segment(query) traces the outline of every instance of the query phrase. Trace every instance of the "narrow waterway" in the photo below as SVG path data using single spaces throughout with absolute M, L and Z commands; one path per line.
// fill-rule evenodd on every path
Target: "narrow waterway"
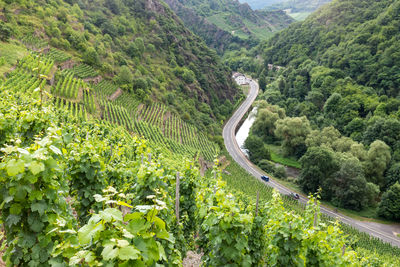
M 250 129 L 254 122 L 256 117 L 257 111 L 257 107 L 254 107 L 247 118 L 246 119 L 237 132 L 235 137 L 236 137 L 237 142 L 242 152 L 248 157 L 248 153 L 246 149 L 243 147 L 244 143 L 247 138 L 249 134 Z M 286 172 L 289 177 L 298 178 L 300 174 L 300 170 L 289 166 L 285 166 L 278 163 L 274 163 L 278 166 L 282 166 L 285 168 Z
M 249 134 L 250 129 L 255 120 L 255 116 L 257 112 L 257 107 L 254 107 L 252 111 L 251 111 L 249 115 L 239 129 L 236 134 L 236 139 L 238 144 L 240 148 L 245 154 L 247 157 L 248 155 L 247 150 L 243 148 L 245 140 L 246 140 Z

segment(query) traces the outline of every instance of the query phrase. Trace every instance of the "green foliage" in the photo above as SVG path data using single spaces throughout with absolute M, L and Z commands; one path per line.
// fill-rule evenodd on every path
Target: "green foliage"
M 330 150 L 322 147 L 312 147 L 314 148 L 309 148 L 300 161 L 302 165 L 300 178 L 299 182 L 302 187 L 303 191 L 311 193 L 317 192 L 318 188 L 322 186 L 323 190 L 322 193 L 325 193 L 324 188 L 329 189 L 329 178 L 337 171 L 339 167 L 333 154 Z
M 319 221 L 319 203 L 312 195 L 305 210 L 304 218 L 285 210 L 279 194 L 275 191 L 267 213 L 268 220 L 265 226 L 267 243 L 269 244 L 267 251 L 266 257 L 268 264 L 283 266 L 305 266 L 303 265 L 318 266 L 325 265 L 329 266 L 348 265 L 353 261 L 355 255 L 351 252 L 342 253 L 342 248 L 345 244 L 345 240 L 340 237 L 342 233 L 337 224 L 327 226 Z
M 142 205 L 133 207 L 126 203 L 127 198 L 124 194 L 120 194 L 112 187 L 104 190 L 105 196 L 94 195 L 97 201 L 103 203 L 103 209 L 97 213 L 92 215 L 87 224 L 81 227 L 78 232 L 79 247 L 75 248 L 77 252 L 69 259 L 69 265 L 83 264 L 90 266 L 97 266 L 101 263 L 124 266 L 140 265 L 145 266 L 150 266 L 156 263 L 161 263 L 173 265 L 177 265 L 181 262 L 175 259 L 177 255 L 167 255 L 164 249 L 165 243 L 169 244 L 173 246 L 175 240 L 172 234 L 167 231 L 166 224 L 158 215 L 160 211 L 166 208 L 166 204 L 160 200 L 153 198 L 154 205 Z M 125 214 L 118 208 L 121 207 L 137 210 Z
M 2 149 L 5 155 L 0 164 L 1 180 L 1 214 L 4 224 L 8 247 L 4 255 L 8 265 L 49 266 L 52 250 L 59 240 L 59 235 L 53 230 L 59 227 L 71 227 L 73 222 L 69 220 L 70 215 L 66 200 L 67 188 L 63 165 L 58 162 L 63 156 L 60 148 L 64 145 L 60 130 L 56 128 L 50 128 L 46 136 L 35 141 L 31 146 L 20 147 L 18 142 L 13 146 L 8 146 Z
M 131 84 L 133 81 L 133 76 L 128 66 L 122 66 L 119 73 L 118 72 L 118 76 L 115 78 L 117 83 L 121 85 L 127 84 Z
M 294 155 L 300 157 L 304 153 L 306 149 L 305 142 L 306 137 L 309 133 L 311 129 L 309 122 L 306 117 L 291 118 L 287 117 L 288 118 L 278 120 L 276 123 L 275 135 L 279 138 L 283 139 L 282 147 L 283 147 L 287 155 Z
M 262 141 L 262 139 L 256 136 L 250 135 L 245 141 L 244 145 L 245 149 L 247 149 L 249 154 L 250 160 L 256 164 L 257 164 L 262 160 L 267 160 L 271 158 L 270 153 L 268 149 L 264 144 Z
M 378 211 L 379 215 L 388 219 L 396 220 L 400 219 L 399 213 L 400 214 L 400 183 L 396 183 L 390 187 L 389 188 L 382 196 L 382 200 L 380 203 Z
M 67 163 L 67 171 L 69 178 L 71 195 L 76 195 L 78 204 L 76 208 L 79 217 L 82 221 L 86 221 L 90 209 L 96 209 L 94 195 L 102 192 L 106 185 L 105 168 L 104 158 L 110 157 L 110 148 L 106 142 L 90 138 L 89 140 L 85 140 L 81 143 L 77 142 L 70 144 L 67 148 L 69 152 L 66 156 L 68 160 Z
M 12 28 L 6 23 L 3 21 L 1 21 L 0 24 L 0 40 L 3 41 L 8 41 L 11 36 L 12 36 L 13 32 Z

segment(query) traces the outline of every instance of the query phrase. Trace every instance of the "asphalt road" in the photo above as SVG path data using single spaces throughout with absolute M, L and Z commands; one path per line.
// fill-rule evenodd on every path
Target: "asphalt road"
M 243 116 L 244 116 L 256 98 L 257 97 L 259 88 L 257 82 L 251 80 L 249 93 L 246 99 L 227 122 L 223 130 L 223 136 L 226 149 L 235 161 L 248 172 L 261 181 L 261 175 L 268 175 L 251 163 L 240 149 L 236 141 L 235 134 L 235 130 Z M 390 243 L 395 246 L 400 247 L 400 238 L 396 237 L 395 233 L 400 233 L 400 225 L 390 225 L 360 221 L 349 217 L 334 211 L 326 207 L 322 206 L 320 211 L 332 217 L 337 218 L 341 221 L 352 226 L 360 231 L 365 232 L 386 242 Z M 271 180 L 266 184 L 276 189 L 281 193 L 286 195 L 293 192 L 273 179 L 269 179 Z M 307 197 L 299 194 L 301 202 L 306 203 L 307 201 Z

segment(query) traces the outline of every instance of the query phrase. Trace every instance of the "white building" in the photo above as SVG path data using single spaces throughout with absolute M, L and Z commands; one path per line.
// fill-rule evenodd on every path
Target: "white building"
M 246 75 L 240 74 L 242 73 L 234 72 L 232 77 L 236 82 L 236 83 L 240 85 L 244 85 L 249 83 L 248 79 L 244 76 Z

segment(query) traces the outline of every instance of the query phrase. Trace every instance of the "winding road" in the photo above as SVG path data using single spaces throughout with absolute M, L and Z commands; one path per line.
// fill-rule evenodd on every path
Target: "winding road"
M 259 88 L 257 82 L 251 80 L 249 93 L 246 99 L 231 117 L 224 127 L 223 132 L 223 136 L 226 148 L 229 153 L 238 164 L 257 179 L 261 180 L 261 175 L 268 175 L 249 161 L 239 147 L 235 137 L 235 131 L 240 121 L 251 106 L 258 94 Z M 357 220 L 336 212 L 328 208 L 321 205 L 321 212 L 338 219 L 347 224 L 352 226 L 360 231 L 365 232 L 386 242 L 390 243 L 395 246 L 400 247 L 400 238 L 396 237 L 396 233 L 400 233 L 400 225 L 389 225 L 371 222 L 366 222 Z M 273 179 L 271 179 L 267 184 L 276 189 L 281 193 L 286 195 L 294 191 L 282 185 Z M 300 202 L 307 203 L 307 196 L 300 195 Z

